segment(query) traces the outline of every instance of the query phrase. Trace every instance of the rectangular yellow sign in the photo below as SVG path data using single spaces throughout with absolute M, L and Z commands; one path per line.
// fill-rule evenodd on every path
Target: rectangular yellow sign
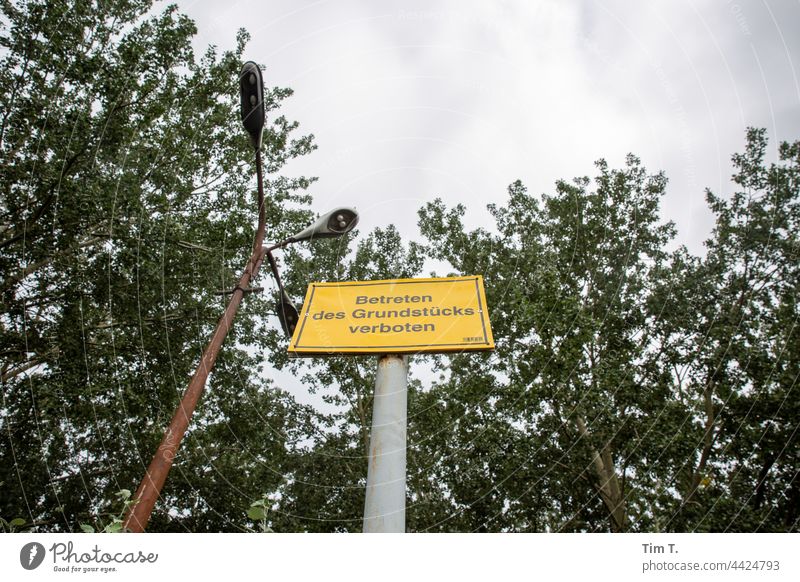
M 289 348 L 290 354 L 300 356 L 351 354 L 482 351 L 495 349 L 490 325 L 482 276 L 461 277 L 318 283 L 310 283 Z

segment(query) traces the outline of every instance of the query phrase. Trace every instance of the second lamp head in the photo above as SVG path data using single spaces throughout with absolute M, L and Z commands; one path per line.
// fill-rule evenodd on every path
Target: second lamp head
M 240 76 L 241 117 L 245 128 L 249 135 L 253 146 L 256 151 L 260 150 L 266 115 L 265 111 L 263 81 L 261 71 L 256 63 L 249 61 L 243 65 Z

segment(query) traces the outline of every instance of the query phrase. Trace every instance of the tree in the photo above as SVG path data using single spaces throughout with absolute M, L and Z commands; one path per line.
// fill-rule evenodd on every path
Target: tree
M 198 61 L 192 52 L 193 23 L 171 6 L 150 16 L 150 1 L 3 3 L 1 82 L 3 102 L 0 130 L 0 263 L 3 312 L 0 322 L 0 367 L 3 395 L 0 415 L 0 516 L 25 517 L 27 524 L 51 531 L 73 531 L 107 509 L 115 491 L 137 485 L 223 307 L 219 291 L 232 287 L 249 255 L 255 223 L 252 153 L 238 119 L 238 75 L 247 33 L 238 34 L 236 50 L 218 55 L 212 46 Z M 219 361 L 151 524 L 150 530 L 241 530 L 246 509 L 262 493 L 278 487 L 309 414 L 262 377 L 255 352 L 272 332 L 258 317 L 272 309 L 270 300 L 249 295 Z M 269 235 L 278 238 L 299 228 L 308 217 L 307 178 L 286 178 L 277 174 L 286 161 L 313 149 L 311 136 L 294 137 L 297 123 L 273 116 L 265 134 Z M 291 91 L 272 87 L 266 93 L 267 111 L 274 113 Z
M 601 159 L 594 184 L 586 177 L 556 184 L 556 194 L 533 198 L 519 181 L 511 185 L 506 206 L 488 206 L 496 221 L 495 231 L 464 229 L 462 205 L 449 210 L 438 200 L 420 210 L 420 225 L 430 257 L 449 262 L 458 274 L 484 273 L 497 350 L 493 357 L 453 357 L 441 379 L 425 395 L 425 457 L 438 506 L 420 529 L 563 531 L 787 531 L 797 527 L 797 409 L 791 394 L 797 382 L 798 144 L 780 146 L 781 164 L 766 166 L 764 131 L 749 130 L 745 154 L 734 156 L 736 191 L 729 202 L 709 193 L 708 202 L 718 221 L 704 258 L 694 257 L 684 248 L 666 253 L 675 228 L 659 221 L 658 206 L 667 184 L 663 174 L 649 175 L 633 155 L 624 168 L 614 171 Z
M 447 211 L 438 201 L 421 212 L 420 226 L 435 257 L 449 261 L 459 273 L 484 272 L 487 282 L 489 307 L 498 348 L 492 371 L 509 379 L 490 392 L 469 396 L 480 417 L 488 420 L 478 433 L 494 431 L 497 417 L 517 447 L 498 457 L 504 470 L 493 477 L 475 480 L 499 484 L 491 489 L 475 489 L 465 495 L 465 501 L 497 498 L 491 511 L 482 518 L 479 528 L 606 529 L 626 531 L 633 515 L 644 511 L 633 475 L 643 475 L 649 452 L 635 436 L 637 430 L 646 430 L 649 417 L 664 399 L 663 386 L 650 380 L 645 355 L 649 345 L 647 297 L 654 267 L 666 259 L 663 247 L 673 233 L 672 224 L 659 224 L 658 202 L 667 181 L 661 174 L 649 176 L 636 158 L 629 155 L 625 169 L 612 171 L 601 159 L 593 191 L 589 178 L 557 183 L 555 196 L 544 196 L 541 206 L 518 181 L 509 188 L 509 202 L 505 207 L 489 206 L 497 224 L 498 235 L 481 230 L 465 233 L 460 221 L 464 208 Z M 477 375 L 482 363 L 457 362 L 451 382 L 458 385 Z M 520 505 L 522 515 L 515 520 L 508 519 Z M 598 523 L 597 515 L 605 515 L 608 526 Z M 538 493 L 541 505 L 530 503 Z
M 798 289 L 800 278 L 797 231 L 800 226 L 800 156 L 800 143 L 782 143 L 778 149 L 779 164 L 765 163 L 767 142 L 764 130 L 748 129 L 745 153 L 733 156 L 735 190 L 728 200 L 708 191 L 705 197 L 716 218 L 715 230 L 706 242 L 708 253 L 703 259 L 676 256 L 671 268 L 673 287 L 662 294 L 674 294 L 685 309 L 668 314 L 661 322 L 661 338 L 676 363 L 675 373 L 681 396 L 696 410 L 686 431 L 691 431 L 693 446 L 683 464 L 677 467 L 674 482 L 681 493 L 681 503 L 670 515 L 671 528 L 719 531 L 786 531 L 797 527 L 799 501 L 797 476 L 800 465 L 796 449 L 799 412 L 793 393 L 800 373 L 798 362 Z

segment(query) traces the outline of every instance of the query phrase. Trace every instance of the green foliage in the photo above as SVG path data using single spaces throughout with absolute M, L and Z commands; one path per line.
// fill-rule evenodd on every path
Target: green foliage
M 150 2 L 4 2 L 0 86 L 4 95 L 0 131 L 0 288 L 3 306 L 0 322 L 0 371 L 3 394 L 0 423 L 0 515 L 22 515 L 47 531 L 74 531 L 92 515 L 102 514 L 115 490 L 138 483 L 224 305 L 216 291 L 232 287 L 250 254 L 256 218 L 253 155 L 239 121 L 237 81 L 247 34 L 238 34 L 236 51 L 219 54 L 211 47 L 198 60 L 191 49 L 195 25 L 171 5 L 149 17 Z M 240 529 L 234 515 L 265 487 L 276 486 L 307 413 L 258 374 L 257 350 L 265 345 L 268 332 L 258 317 L 273 309 L 267 298 L 251 295 L 244 304 L 201 403 L 149 529 L 163 531 Z M 276 113 L 289 89 L 267 88 L 265 148 L 270 236 L 282 237 L 306 223 L 309 179 L 280 176 L 284 162 L 313 150 L 312 136 L 296 136 L 297 125 Z
M 671 224 L 659 224 L 657 205 L 667 183 L 663 175 L 648 175 L 637 158 L 630 155 L 623 170 L 611 170 L 601 159 L 593 186 L 589 178 L 557 183 L 555 195 L 532 199 L 519 181 L 510 187 L 508 205 L 488 207 L 497 223 L 497 235 L 481 229 L 466 233 L 461 222 L 463 207 L 448 211 L 438 200 L 420 211 L 420 227 L 430 242 L 428 250 L 435 258 L 448 261 L 461 273 L 484 273 L 489 308 L 498 348 L 493 362 L 454 357 L 448 382 L 434 388 L 450 404 L 454 395 L 462 404 L 454 418 L 449 436 L 453 458 L 443 462 L 462 467 L 476 461 L 484 467 L 467 483 L 458 472 L 441 477 L 452 494 L 458 529 L 532 529 L 575 530 L 604 528 L 627 530 L 629 518 L 625 510 L 638 502 L 639 492 L 627 476 L 653 468 L 648 447 L 630 445 L 638 426 L 641 431 L 665 403 L 665 387 L 650 378 L 645 355 L 651 347 L 647 299 L 654 271 L 667 257 L 662 249 L 674 232 Z M 609 526 L 598 525 L 596 515 L 608 512 Z M 481 478 L 491 469 L 491 479 Z
M 0 517 L 0 530 L 4 533 L 11 533 L 17 531 L 21 528 L 26 525 L 25 519 L 21 518 L 15 518 L 9 521 L 5 520 L 4 518 Z
M 254 522 L 255 522 L 259 532 L 264 533 L 273 533 L 273 530 L 269 527 L 267 518 L 269 511 L 269 500 L 266 494 L 252 503 L 246 513 L 248 518 Z
M 126 513 L 137 501 L 131 498 L 131 491 L 126 489 L 122 489 L 114 495 L 122 504 L 118 513 L 109 513 L 104 516 L 108 519 L 98 518 L 95 523 L 96 527 L 92 525 L 83 523 L 80 526 L 81 531 L 85 533 L 119 533 L 123 531 L 123 521 Z
M 671 270 L 677 284 L 661 292 L 677 294 L 691 313 L 667 314 L 660 323 L 659 336 L 674 363 L 680 398 L 694 404 L 695 414 L 691 421 L 696 457 L 677 470 L 676 481 L 683 494 L 683 504 L 670 518 L 671 527 L 719 531 L 784 531 L 796 528 L 800 512 L 796 475 L 800 462 L 797 451 L 797 424 L 800 413 L 792 394 L 800 372 L 797 327 L 800 278 L 798 236 L 800 209 L 797 186 L 800 179 L 800 143 L 779 145 L 779 164 L 765 164 L 767 142 L 764 130 L 750 129 L 744 154 L 733 156 L 735 191 L 727 200 L 707 191 L 707 200 L 716 217 L 716 227 L 706 245 L 709 252 L 703 260 L 677 256 Z
M 621 170 L 613 170 L 601 159 L 596 178 L 556 183 L 556 194 L 533 198 L 519 181 L 511 185 L 505 206 L 490 205 L 497 231 L 464 229 L 464 206 L 448 209 L 438 200 L 420 210 L 420 228 L 429 242 L 425 249 L 431 257 L 449 262 L 458 274 L 484 273 L 497 350 L 493 358 L 454 357 L 441 380 L 419 399 L 423 409 L 408 430 L 423 446 L 409 452 L 410 462 L 421 467 L 431 483 L 412 482 L 409 517 L 414 529 L 473 531 L 790 531 L 798 526 L 797 407 L 790 395 L 798 376 L 797 322 L 800 143 L 780 145 L 780 164 L 765 164 L 766 139 L 762 130 L 749 130 L 745 154 L 734 156 L 736 191 L 729 201 L 707 193 L 717 223 L 704 258 L 691 256 L 685 248 L 666 253 L 675 227 L 659 222 L 658 207 L 667 183 L 663 174 L 649 175 L 632 155 Z

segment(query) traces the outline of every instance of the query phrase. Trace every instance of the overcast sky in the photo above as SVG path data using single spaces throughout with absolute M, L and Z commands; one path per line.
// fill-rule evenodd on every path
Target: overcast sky
M 520 178 L 534 195 L 554 191 L 554 181 L 594 173 L 593 162 L 602 157 L 619 168 L 628 152 L 637 154 L 652 173 L 663 169 L 670 180 L 662 208 L 663 218 L 677 222 L 679 242 L 700 254 L 713 225 L 703 197 L 706 186 L 723 195 L 730 194 L 731 155 L 743 149 L 746 126 L 766 127 L 771 141 L 769 155 L 776 160 L 776 140 L 800 140 L 800 2 L 747 1 L 510 1 L 250 1 L 186 0 L 179 6 L 198 22 L 197 51 L 213 43 L 223 50 L 234 47 L 236 30 L 243 27 L 253 35 L 244 56 L 265 66 L 265 83 L 295 89 L 281 112 L 315 135 L 319 150 L 286 168 L 286 174 L 319 176 L 312 192 L 318 213 L 337 205 L 354 205 L 361 214 L 360 232 L 394 223 L 406 239 L 418 238 L 417 209 L 435 197 L 468 206 L 467 226 L 491 225 L 485 204 L 505 201 L 507 185 Z M 270 372 L 301 401 L 321 405 L 291 375 Z M 429 373 L 415 367 L 414 375 Z
M 233 48 L 236 29 L 244 27 L 253 35 L 244 56 L 266 66 L 265 83 L 295 89 L 282 112 L 316 136 L 318 151 L 288 167 L 286 173 L 319 176 L 313 190 L 316 211 L 336 205 L 355 205 L 362 215 L 361 232 L 394 222 L 405 238 L 417 238 L 416 212 L 422 204 L 438 196 L 450 204 L 461 202 L 469 208 L 467 224 L 474 227 L 488 219 L 485 204 L 504 201 L 508 184 L 520 178 L 532 193 L 552 192 L 555 180 L 594 173 L 593 162 L 602 156 L 619 168 L 627 152 L 638 154 L 650 171 L 665 170 L 670 181 L 662 212 L 679 226 L 678 240 L 699 253 L 712 225 L 702 192 L 706 187 L 723 194 L 730 192 L 730 155 L 742 149 L 746 126 L 768 127 L 773 158 L 777 140 L 800 140 L 800 2 L 695 1 L 417 1 L 196 1 L 179 4 L 198 24 L 197 50 L 213 42 L 221 49 Z

